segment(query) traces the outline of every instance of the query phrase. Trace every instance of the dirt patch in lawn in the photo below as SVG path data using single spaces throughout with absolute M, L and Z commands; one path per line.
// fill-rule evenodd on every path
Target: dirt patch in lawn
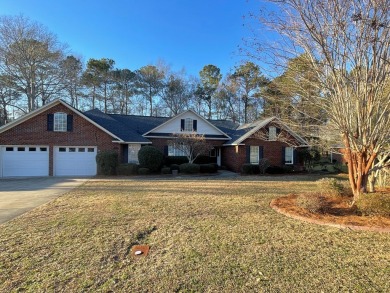
M 355 230 L 374 231 L 390 233 L 390 215 L 362 215 L 361 211 L 356 206 L 350 207 L 351 198 L 340 196 L 336 197 L 326 196 L 322 196 L 318 194 L 312 194 L 309 196 L 316 197 L 315 201 L 320 203 L 320 206 L 313 210 L 301 206 L 299 202 L 300 195 L 296 194 L 290 194 L 290 195 L 273 199 L 270 205 L 276 211 L 289 217 L 308 222 L 321 225 L 324 225 Z M 390 197 L 390 187 L 379 191 L 383 194 Z

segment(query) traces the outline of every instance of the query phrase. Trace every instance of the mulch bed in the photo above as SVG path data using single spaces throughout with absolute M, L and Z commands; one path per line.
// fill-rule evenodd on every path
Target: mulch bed
M 289 217 L 311 223 L 321 225 L 325 225 L 340 228 L 346 228 L 354 230 L 358 230 L 382 232 L 390 233 L 390 218 L 381 216 L 361 216 L 356 213 L 356 208 L 349 206 L 349 198 L 343 198 L 327 199 L 323 201 L 324 205 L 319 213 L 313 213 L 299 206 L 297 203 L 298 194 L 290 194 L 290 195 L 272 200 L 270 206 L 276 211 Z

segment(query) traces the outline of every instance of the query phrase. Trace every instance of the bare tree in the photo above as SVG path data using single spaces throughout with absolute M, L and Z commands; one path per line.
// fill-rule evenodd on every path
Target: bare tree
M 196 133 L 181 133 L 174 136 L 172 140 L 168 141 L 168 144 L 174 148 L 182 152 L 188 159 L 189 163 L 193 163 L 200 155 L 208 153 L 212 147 L 206 140 L 204 136 Z
M 4 74 L 10 77 L 15 85 L 15 89 L 27 97 L 27 107 L 26 111 L 32 111 L 38 107 L 38 97 L 41 97 L 43 104 L 47 101 L 54 92 L 58 93 L 62 88 L 58 86 L 59 82 L 57 76 L 60 62 L 63 58 L 64 46 L 58 42 L 56 36 L 51 33 L 41 25 L 22 16 L 10 17 L 4 16 L 0 18 L 0 71 Z
M 390 138 L 390 95 L 388 91 L 390 64 L 390 6 L 387 0 L 290 0 L 280 1 L 270 1 L 279 6 L 279 12 L 260 16 L 261 23 L 278 33 L 276 46 L 270 45 L 266 51 L 257 45 L 258 52 L 270 54 L 268 60 L 281 66 L 287 64 L 282 61 L 305 54 L 313 71 L 316 75 L 318 93 L 311 96 L 310 103 L 324 109 L 329 122 L 335 125 L 340 134 L 345 147 L 346 157 L 348 163 L 349 179 L 354 196 L 354 203 L 367 189 L 368 177 L 379 154 L 388 151 L 388 142 Z M 260 54 L 264 59 L 267 54 Z

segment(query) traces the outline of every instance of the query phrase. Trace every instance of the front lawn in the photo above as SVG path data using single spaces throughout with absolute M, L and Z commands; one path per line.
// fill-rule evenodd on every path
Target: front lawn
M 17 219 L 0 226 L 0 292 L 17 292 L 26 290 L 32 292 L 80 292 L 84 291 L 119 292 L 343 292 L 390 292 L 390 233 L 360 232 L 315 225 L 288 218 L 269 208 L 270 200 L 282 195 L 310 191 L 318 178 L 311 179 L 305 176 L 269 177 L 245 177 L 229 180 L 221 180 L 217 177 L 186 179 L 123 179 L 94 179 L 64 196 Z M 136 244 L 146 244 L 150 246 L 149 256 L 136 258 L 131 255 L 131 247 Z

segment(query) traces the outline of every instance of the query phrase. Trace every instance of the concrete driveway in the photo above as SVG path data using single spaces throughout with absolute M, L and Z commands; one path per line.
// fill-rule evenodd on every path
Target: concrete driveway
M 89 178 L 82 178 L 52 177 L 38 177 L 34 178 L 18 178 L 0 179 L 0 224 L 8 221 L 24 213 L 50 201 L 69 191 L 87 181 Z

